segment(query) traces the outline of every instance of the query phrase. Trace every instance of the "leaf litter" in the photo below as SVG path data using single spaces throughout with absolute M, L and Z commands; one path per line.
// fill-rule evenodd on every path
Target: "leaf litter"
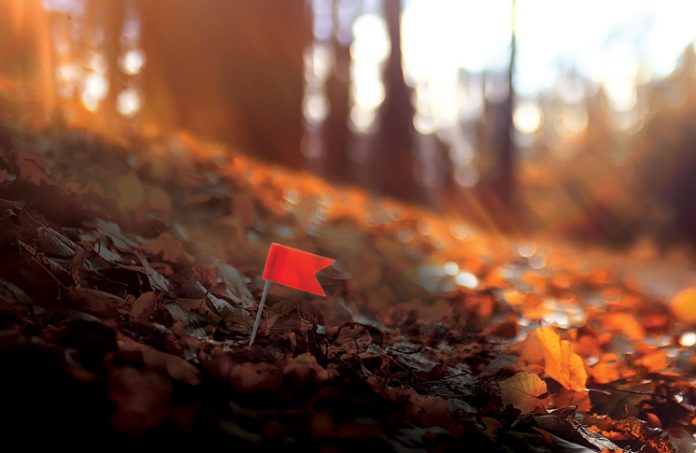
M 0 384 L 7 395 L 0 409 L 7 426 L 38 426 L 46 432 L 76 433 L 76 425 L 117 441 L 155 440 L 162 445 L 201 445 L 214 442 L 243 448 L 276 446 L 328 451 L 367 448 L 389 451 L 438 451 L 473 448 L 506 451 L 668 452 L 693 450 L 696 422 L 695 289 L 685 290 L 672 301 L 656 300 L 610 270 L 587 268 L 582 261 L 538 248 L 520 255 L 515 241 L 473 232 L 450 220 L 349 189 L 336 189 L 317 179 L 255 163 L 233 153 L 225 162 L 191 152 L 164 157 L 147 149 L 166 149 L 166 143 L 135 142 L 108 150 L 68 129 L 52 134 L 54 141 L 80 147 L 80 153 L 31 152 L 32 136 L 21 136 L 22 147 L 2 148 L 0 194 L 2 260 L 0 267 Z M 334 257 L 337 265 L 318 276 L 329 297 L 325 300 L 274 285 L 256 345 L 246 346 L 263 284 L 260 276 L 268 244 L 275 241 Z

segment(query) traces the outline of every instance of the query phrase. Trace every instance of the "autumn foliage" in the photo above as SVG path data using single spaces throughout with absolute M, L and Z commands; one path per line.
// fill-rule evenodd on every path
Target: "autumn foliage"
M 47 436 L 80 444 L 96 433 L 103 442 L 153 442 L 157 445 L 215 445 L 315 449 L 449 450 L 475 447 L 505 451 L 693 451 L 696 407 L 693 383 L 696 293 L 687 289 L 671 301 L 657 300 L 642 293 L 636 284 L 553 249 L 520 254 L 514 241 L 477 232 L 447 219 L 350 190 L 334 188 L 314 177 L 263 166 L 180 134 L 173 143 L 154 140 L 112 143 L 79 131 L 48 132 L 3 130 L 0 160 L 0 248 L 0 352 L 3 426 L 20 436 L 28 430 Z M 337 259 L 336 264 L 319 275 L 327 300 L 274 286 L 255 346 L 246 346 L 263 282 L 260 276 L 269 242 L 281 242 Z M 533 259 L 545 252 L 544 266 Z

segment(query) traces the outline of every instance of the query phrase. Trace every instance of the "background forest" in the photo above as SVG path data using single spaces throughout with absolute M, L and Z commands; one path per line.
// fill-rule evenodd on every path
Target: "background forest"
M 595 240 L 623 247 L 644 239 L 660 247 L 696 242 L 696 189 L 691 179 L 696 163 L 690 124 L 696 107 L 696 64 L 689 26 L 677 18 L 689 15 L 683 2 L 658 6 L 643 1 L 604 9 L 598 5 L 561 11 L 550 3 L 497 0 L 481 8 L 467 2 L 441 1 L 429 8 L 423 1 L 267 0 L 254 1 L 114 0 L 95 2 L 75 0 L 3 0 L 0 33 L 0 74 L 15 96 L 45 112 L 37 120 L 95 128 L 111 136 L 191 136 L 236 149 L 269 163 L 306 170 L 336 182 L 364 187 L 373 192 L 423 204 L 495 230 Z M 545 30 L 558 34 L 558 43 L 544 42 Z

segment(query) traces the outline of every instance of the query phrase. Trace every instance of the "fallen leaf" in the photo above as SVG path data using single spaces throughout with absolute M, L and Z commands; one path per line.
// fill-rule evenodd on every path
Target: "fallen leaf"
M 173 320 L 180 323 L 187 328 L 192 336 L 198 338 L 206 338 L 207 334 L 203 327 L 200 316 L 189 312 L 185 310 L 175 303 L 172 303 L 165 306 L 165 308 Z
M 559 336 L 552 330 L 546 327 L 541 327 L 536 330 L 536 334 L 541 343 L 543 349 L 545 365 L 545 373 L 550 377 L 556 380 L 564 387 L 570 390 L 580 391 L 584 391 L 586 387 L 587 375 L 582 358 L 574 352 L 572 344 L 566 340 L 561 340 Z
M 67 292 L 67 297 L 71 304 L 76 308 L 103 318 L 113 317 L 118 315 L 118 308 L 125 304 L 125 300 L 115 295 L 94 289 L 86 288 L 69 288 Z
M 44 159 L 34 154 L 24 153 L 20 154 L 18 153 L 15 158 L 16 165 L 19 171 L 19 179 L 35 185 L 39 185 L 43 183 L 50 184 L 54 181 L 50 176 L 50 173 L 47 169 L 47 165 Z
M 609 383 L 617 380 L 621 378 L 618 368 L 616 353 L 607 353 L 602 356 L 597 364 L 591 368 L 590 373 L 595 382 L 601 384 Z
M 169 280 L 158 272 L 148 261 L 145 256 L 141 254 L 136 252 L 136 255 L 139 259 L 147 276 L 152 288 L 160 292 L 165 294 L 169 294 L 173 292 L 173 287 Z M 127 266 L 123 266 L 124 268 Z
M 526 339 L 517 345 L 518 355 L 518 365 L 521 367 L 527 368 L 534 365 L 543 366 L 545 356 L 544 353 L 544 349 L 538 336 L 533 334 L 529 334 Z
M 696 322 L 696 288 L 689 288 L 681 291 L 676 295 L 672 301 L 671 307 L 674 314 L 681 320 L 687 322 Z
M 73 257 L 78 249 L 77 245 L 64 234 L 61 232 L 49 227 L 40 226 L 37 230 L 39 238 L 38 247 L 38 251 L 51 255 L 66 257 Z
M 648 371 L 653 372 L 658 372 L 664 370 L 668 367 L 669 363 L 667 355 L 665 351 L 658 350 L 647 354 L 636 361 L 636 365 L 644 366 Z
M 142 294 L 134 301 L 131 311 L 131 316 L 135 319 L 142 321 L 146 320 L 154 313 L 157 296 L 155 292 L 150 291 Z
M 244 307 L 249 308 L 254 306 L 255 302 L 250 292 L 246 286 L 243 275 L 234 267 L 226 263 L 218 263 L 217 268 L 218 272 L 228 290 L 230 290 L 232 294 L 230 296 Z
M 152 255 L 161 255 L 163 260 L 175 263 L 179 262 L 184 263 L 188 263 L 193 259 L 187 252 L 181 243 L 171 234 L 165 232 L 142 245 L 141 249 Z
M 501 398 L 504 405 L 510 404 L 514 407 L 522 411 L 523 414 L 529 413 L 538 407 L 543 407 L 543 402 L 539 397 L 548 391 L 546 383 L 536 374 L 523 371 L 517 373 L 511 377 L 500 382 Z
M 0 300 L 12 303 L 18 303 L 26 305 L 30 305 L 32 302 L 26 292 L 17 286 L 10 282 L 0 278 Z
M 622 333 L 632 340 L 642 340 L 645 336 L 645 331 L 642 326 L 633 315 L 626 313 L 611 313 L 604 317 L 603 320 L 605 328 L 611 331 L 617 331 Z
M 70 266 L 70 271 L 73 281 L 74 285 L 79 285 L 81 280 L 81 272 L 85 262 L 85 257 L 86 253 L 84 249 L 78 248 L 75 254 L 72 259 Z

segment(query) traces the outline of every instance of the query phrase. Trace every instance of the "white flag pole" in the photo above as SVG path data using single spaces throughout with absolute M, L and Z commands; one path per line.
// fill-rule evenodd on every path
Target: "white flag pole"
M 249 341 L 250 347 L 254 342 L 261 319 L 264 306 L 268 293 L 271 281 L 266 279 L 262 295 L 257 313 L 255 321 Z

